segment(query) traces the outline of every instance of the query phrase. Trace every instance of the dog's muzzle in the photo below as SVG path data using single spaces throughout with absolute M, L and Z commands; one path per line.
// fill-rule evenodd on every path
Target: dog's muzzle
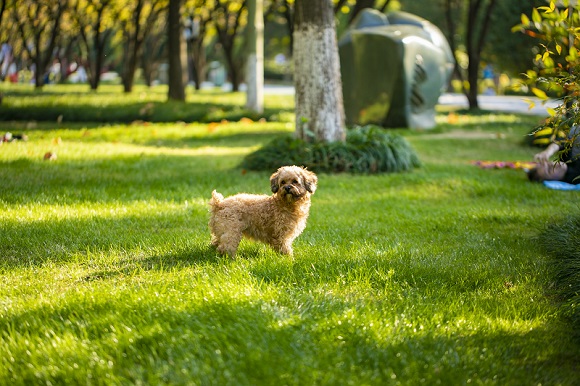
M 286 196 L 290 199 L 296 199 L 300 197 L 301 195 L 299 189 L 291 185 L 286 185 L 282 187 L 282 188 Z

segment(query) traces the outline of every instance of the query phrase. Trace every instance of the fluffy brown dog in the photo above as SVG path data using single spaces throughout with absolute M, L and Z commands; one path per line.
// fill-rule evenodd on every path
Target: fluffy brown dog
M 221 253 L 226 253 L 234 257 L 241 239 L 245 236 L 268 244 L 277 251 L 283 254 L 292 255 L 292 243 L 302 232 L 305 228 L 311 202 L 310 197 L 316 190 L 318 180 L 316 175 L 302 167 L 294 166 L 286 166 L 280 168 L 270 177 L 271 189 L 273 193 L 271 196 L 263 195 L 239 194 L 225 198 L 214 190 L 209 204 L 211 214 L 209 225 L 211 232 L 211 243 Z

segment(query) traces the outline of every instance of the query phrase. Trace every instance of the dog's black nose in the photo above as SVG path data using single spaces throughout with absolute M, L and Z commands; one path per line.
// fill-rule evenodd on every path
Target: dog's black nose
M 288 185 L 283 188 L 285 189 L 287 193 L 290 193 L 292 187 Z

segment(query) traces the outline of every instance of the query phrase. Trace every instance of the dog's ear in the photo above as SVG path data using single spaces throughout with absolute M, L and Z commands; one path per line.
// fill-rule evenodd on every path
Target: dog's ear
M 312 172 L 305 169 L 303 169 L 304 187 L 305 185 L 306 190 L 312 194 L 314 194 L 315 191 L 317 187 L 318 180 L 316 174 Z
M 270 176 L 271 191 L 274 193 L 276 193 L 279 189 L 278 176 L 279 178 L 279 170 L 272 174 L 271 178 Z

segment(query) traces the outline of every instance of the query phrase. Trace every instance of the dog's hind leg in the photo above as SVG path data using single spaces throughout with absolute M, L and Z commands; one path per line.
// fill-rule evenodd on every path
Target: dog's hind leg
M 219 237 L 218 237 L 212 233 L 211 236 L 211 246 L 213 247 L 217 247 L 219 244 Z
M 227 231 L 220 236 L 217 246 L 217 251 L 223 254 L 226 253 L 232 258 L 235 257 L 236 252 L 240 242 L 242 238 L 242 232 L 235 232 Z

